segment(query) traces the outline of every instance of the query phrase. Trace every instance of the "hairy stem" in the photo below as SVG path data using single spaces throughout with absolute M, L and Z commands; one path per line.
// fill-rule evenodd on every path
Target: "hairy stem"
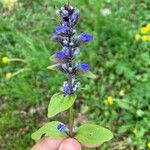
M 73 137 L 73 130 L 74 116 L 74 110 L 73 105 L 69 110 L 69 136 L 72 137 Z
M 73 137 L 73 131 L 74 117 L 74 106 L 72 106 L 69 110 L 69 136 L 72 137 Z M 71 92 L 73 92 L 73 83 L 72 82 L 73 78 L 72 74 L 69 74 L 68 78 L 68 82 Z M 72 52 L 70 48 L 69 51 L 70 55 L 72 58 Z M 70 65 L 72 67 L 73 65 L 72 62 L 73 64 L 72 60 L 71 58 Z
M 74 136 L 73 133 L 74 117 L 74 105 L 72 105 L 72 106 L 69 110 L 69 136 L 72 137 Z M 73 75 L 71 72 L 68 76 L 68 84 L 71 91 L 71 94 L 73 94 Z M 69 66 L 70 67 L 72 68 L 73 66 L 73 54 L 72 47 L 71 49 L 68 45 L 69 55 L 70 55 Z M 69 43 L 71 43 L 71 41 L 72 33 L 69 37 Z M 68 5 L 70 5 L 70 0 L 68 0 Z

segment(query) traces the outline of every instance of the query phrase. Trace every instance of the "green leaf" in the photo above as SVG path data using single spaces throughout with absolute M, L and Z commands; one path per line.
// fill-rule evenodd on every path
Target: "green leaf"
M 57 70 L 57 68 L 58 64 L 53 64 L 55 65 L 48 66 L 47 69 L 53 70 Z
M 128 79 L 132 79 L 134 77 L 135 73 L 131 67 L 131 66 L 128 65 L 130 64 L 120 62 L 120 64 L 119 62 L 116 66 L 116 73 L 119 75 L 123 75 Z
M 135 125 L 135 124 L 128 123 L 128 124 L 123 125 L 119 127 L 118 126 L 118 130 L 117 128 L 119 134 L 122 134 L 126 132 L 131 130 Z
M 57 121 L 52 121 L 54 122 L 47 123 L 42 127 L 35 132 L 31 135 L 31 138 L 35 140 L 39 140 L 43 135 L 52 137 L 57 138 L 62 138 L 67 137 L 67 134 L 65 132 L 61 132 L 57 130 L 58 123 L 59 124 L 61 123 Z
M 81 75 L 92 79 L 96 79 L 98 77 L 90 71 L 85 71 L 87 72 L 81 73 Z
M 118 99 L 113 99 L 117 102 L 116 103 L 118 106 L 119 107 L 128 111 L 129 112 L 133 113 L 134 115 L 136 112 L 136 110 L 133 104 L 127 100 L 125 99 L 120 99 L 122 100 Z
M 55 55 L 52 55 L 50 58 L 51 61 L 56 62 L 56 59 Z
M 80 143 L 86 146 L 87 145 L 99 146 L 100 145 L 107 141 L 111 140 L 113 137 L 113 135 L 111 131 L 107 129 L 97 125 L 93 124 L 85 124 L 81 126 L 78 129 L 77 135 L 75 137 Z
M 70 108 L 73 104 L 75 101 L 76 97 L 75 93 L 74 95 L 70 95 L 64 96 L 63 94 L 57 93 L 53 95 L 50 101 L 48 108 L 48 117 L 53 117 L 59 113 L 64 111 Z

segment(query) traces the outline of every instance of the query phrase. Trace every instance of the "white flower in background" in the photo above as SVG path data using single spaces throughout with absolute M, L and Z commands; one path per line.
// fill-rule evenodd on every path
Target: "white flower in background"
M 3 7 L 8 9 L 10 11 L 14 9 L 14 8 L 18 2 L 18 0 L 2 0 Z
M 105 9 L 101 9 L 101 13 L 103 16 L 107 16 L 111 14 L 111 12 L 110 8 L 103 8 Z
M 120 90 L 119 94 L 121 97 L 125 96 L 125 90 Z

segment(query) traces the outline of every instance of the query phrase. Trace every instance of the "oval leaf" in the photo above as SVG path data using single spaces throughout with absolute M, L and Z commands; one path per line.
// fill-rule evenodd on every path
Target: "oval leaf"
M 56 59 L 55 55 L 52 55 L 50 58 L 51 61 L 56 62 Z
M 48 66 L 47 69 L 53 70 L 57 70 L 58 64 L 53 64 L 55 65 Z
M 47 123 L 42 127 L 32 134 L 31 137 L 32 139 L 37 140 L 41 139 L 41 138 L 43 135 L 52 137 L 57 138 L 63 138 L 67 137 L 67 134 L 65 132 L 61 132 L 57 130 L 58 123 L 59 124 L 61 123 L 57 121 L 52 121 L 54 122 Z
M 90 71 L 87 71 L 81 74 L 81 75 L 92 79 L 96 79 L 98 77 Z
M 57 93 L 58 94 L 54 94 L 51 99 L 48 107 L 48 117 L 53 117 L 59 113 L 64 111 L 68 109 L 72 106 L 75 101 L 76 97 L 76 95 L 70 95 L 64 96 L 63 94 Z
M 111 140 L 113 137 L 113 135 L 111 131 L 107 129 L 97 125 L 93 124 L 85 124 L 81 126 L 78 129 L 77 135 L 75 137 L 81 144 L 87 147 L 95 147 L 99 146 L 105 142 Z

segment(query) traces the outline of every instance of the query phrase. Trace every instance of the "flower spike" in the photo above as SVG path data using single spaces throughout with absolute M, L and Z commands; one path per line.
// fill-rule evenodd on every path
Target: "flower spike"
M 63 86 L 63 90 L 64 96 L 74 94 L 80 86 L 80 85 L 77 79 L 78 78 L 77 76 L 80 68 L 81 69 L 84 71 L 89 71 L 91 67 L 87 64 L 77 63 L 75 63 L 75 60 L 78 55 L 80 51 L 79 47 L 87 42 L 89 42 L 93 40 L 93 36 L 86 32 L 79 35 L 76 34 L 75 26 L 78 22 L 80 15 L 79 10 L 73 7 L 68 4 L 65 5 L 65 6 L 58 10 L 57 9 L 57 14 L 60 16 L 61 20 L 61 25 L 56 27 L 55 29 L 55 33 L 49 35 L 52 36 L 52 40 L 59 43 L 63 46 L 63 49 L 59 51 L 58 50 L 55 54 L 56 61 L 54 63 L 59 64 L 57 65 L 59 69 L 59 70 L 66 74 L 68 74 L 68 80 L 64 82 Z M 76 79 L 73 83 L 72 81 L 74 77 Z

